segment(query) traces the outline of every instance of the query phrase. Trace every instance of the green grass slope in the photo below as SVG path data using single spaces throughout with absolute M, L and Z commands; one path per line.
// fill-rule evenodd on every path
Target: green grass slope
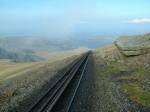
M 72 55 L 61 56 L 60 58 L 54 59 L 52 58 L 47 60 L 35 62 L 20 62 L 22 63 L 17 62 L 17 63 L 7 59 L 0 59 L 0 111 L 8 112 L 13 110 L 14 112 L 17 107 L 18 110 L 18 106 L 24 102 L 28 101 L 30 100 L 28 99 L 33 100 L 29 97 L 33 95 L 31 94 L 37 94 L 32 96 L 37 97 L 40 95 L 43 89 L 43 86 L 50 82 L 52 83 L 55 78 L 58 74 L 62 75 L 63 72 L 66 68 L 69 65 L 80 56 L 81 53 L 72 53 Z M 29 107 L 27 106 L 23 107 L 25 108 Z
M 137 56 L 126 57 L 120 53 L 118 49 L 114 45 L 110 45 L 105 47 L 96 49 L 95 54 L 97 62 L 98 62 L 98 60 L 102 58 L 105 62 L 107 67 L 103 73 L 103 77 L 109 80 L 111 81 L 109 82 L 115 83 L 116 86 L 120 88 L 119 91 L 129 98 L 128 99 L 136 104 L 150 108 L 150 67 L 150 53 L 145 54 Z M 97 67 L 97 71 L 98 73 L 98 69 Z

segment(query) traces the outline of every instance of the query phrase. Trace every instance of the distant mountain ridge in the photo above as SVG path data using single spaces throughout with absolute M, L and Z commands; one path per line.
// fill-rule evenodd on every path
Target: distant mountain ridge
M 67 43 L 66 45 L 66 42 L 58 40 L 51 40 L 47 38 L 42 38 L 30 37 L 32 38 L 28 37 L 6 37 L 4 38 L 0 38 L 0 47 L 10 50 L 20 51 L 21 50 L 47 50 L 51 51 L 56 50 L 65 50 L 70 49 L 72 48 L 71 44 Z
M 42 59 L 42 58 L 35 55 L 31 53 L 17 53 L 8 51 L 2 48 L 0 48 L 0 59 L 10 59 L 16 62 L 24 62 L 37 61 Z
M 45 55 L 41 53 L 38 52 L 47 52 L 51 53 L 51 52 L 67 50 L 73 49 L 73 46 L 70 44 L 62 41 L 56 40 L 52 40 L 45 38 L 32 38 L 26 37 L 28 38 L 22 37 L 7 37 L 3 38 L 0 38 L 0 51 L 1 49 L 0 55 L 0 59 L 12 59 L 16 61 L 36 61 L 44 58 L 41 55 Z M 41 54 L 40 55 L 36 55 L 39 54 Z
M 45 58 L 47 56 L 43 56 L 45 55 L 56 52 L 60 52 L 67 51 L 78 48 L 95 48 L 99 46 L 103 46 L 103 45 L 108 43 L 110 42 L 109 38 L 103 39 L 100 38 L 102 37 L 96 37 L 78 38 L 69 38 L 64 40 L 60 38 L 61 39 L 56 38 L 58 39 L 43 38 L 37 37 L 1 37 L 0 40 L 0 48 L 4 49 L 5 50 L 10 53 L 11 51 L 11 54 L 14 53 L 22 56 L 17 56 L 20 58 L 22 57 L 26 57 L 25 59 L 29 60 L 27 58 L 28 56 L 30 61 L 35 59 L 36 60 L 41 58 L 41 57 Z M 5 57 L 4 55 L 3 57 Z M 15 57 L 14 55 L 13 57 Z

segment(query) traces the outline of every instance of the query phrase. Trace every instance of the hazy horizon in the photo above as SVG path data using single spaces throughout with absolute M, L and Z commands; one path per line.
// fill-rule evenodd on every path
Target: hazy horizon
M 61 39 L 74 38 L 84 38 L 100 36 L 102 39 L 105 38 L 110 37 L 114 38 L 114 36 L 123 35 L 137 34 L 146 33 L 150 31 L 150 20 L 149 7 L 150 1 L 144 0 L 140 1 L 134 0 L 128 0 L 124 1 L 116 0 L 91 0 L 93 1 L 87 0 L 58 0 L 52 1 L 46 0 L 40 1 L 42 0 L 28 0 L 24 1 L 16 0 L 6 0 L 4 1 L 0 0 L 0 37 L 18 36 L 23 37 L 23 36 L 44 37 Z

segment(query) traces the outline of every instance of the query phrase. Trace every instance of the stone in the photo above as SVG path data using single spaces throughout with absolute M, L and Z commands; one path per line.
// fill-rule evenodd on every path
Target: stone
M 150 51 L 150 32 L 149 34 L 134 36 L 127 36 L 121 37 L 114 42 L 115 46 L 116 45 L 120 52 L 126 56 L 135 56 L 139 55 L 144 54 Z

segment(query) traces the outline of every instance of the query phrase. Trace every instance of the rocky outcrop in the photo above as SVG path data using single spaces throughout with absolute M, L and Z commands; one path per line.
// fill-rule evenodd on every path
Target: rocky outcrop
M 126 56 L 135 56 L 139 55 L 144 54 L 150 51 L 150 33 L 148 34 L 143 35 L 135 36 L 121 37 L 114 42 L 114 43 L 120 51 L 120 52 Z

